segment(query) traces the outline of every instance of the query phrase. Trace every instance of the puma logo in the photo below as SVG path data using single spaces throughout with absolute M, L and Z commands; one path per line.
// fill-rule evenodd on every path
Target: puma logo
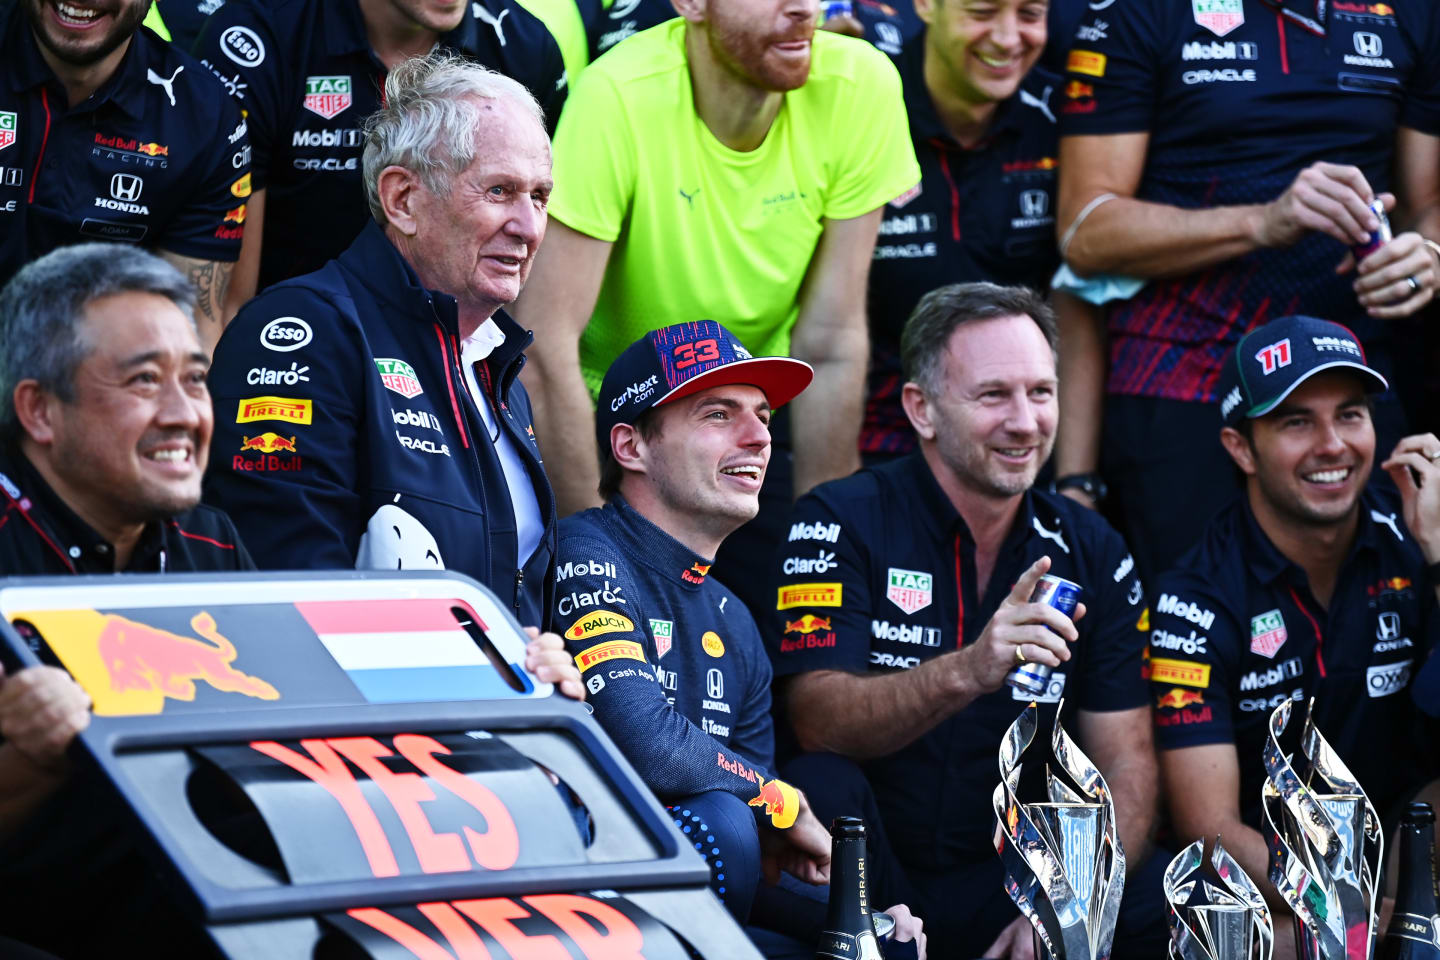
M 1042 96 L 1038 98 L 1023 89 L 1019 90 L 1020 98 L 1022 103 L 1040 110 L 1052 123 L 1057 123 L 1056 118 L 1047 104 L 1053 88 L 1048 84 L 1044 89 Z
M 1404 538 L 1398 528 L 1396 513 L 1384 514 L 1372 509 L 1369 514 L 1374 522 L 1383 524 L 1389 527 L 1394 534 L 1397 540 L 1403 542 Z
M 169 102 L 172 107 L 176 105 L 176 100 L 173 89 L 173 83 L 180 73 L 185 69 L 181 64 L 168 79 L 162 77 L 152 69 L 147 70 L 147 81 L 162 87 L 166 92 Z
M 701 188 L 696 187 L 693 192 L 688 193 L 683 189 L 678 190 L 681 196 L 685 198 L 691 209 L 693 209 L 693 201 L 696 195 L 701 192 Z
M 1070 549 L 1058 529 L 1054 531 L 1048 530 L 1041 523 L 1037 516 L 1033 521 L 1033 526 L 1038 535 L 1043 538 L 1050 540 L 1057 544 L 1065 553 L 1070 554 Z
M 502 22 L 504 18 L 511 11 L 508 9 L 502 10 L 498 16 L 492 15 L 485 7 L 478 3 L 473 3 L 472 8 L 474 13 L 477 18 L 490 25 L 495 30 L 500 46 L 506 46 L 506 40 L 503 29 Z

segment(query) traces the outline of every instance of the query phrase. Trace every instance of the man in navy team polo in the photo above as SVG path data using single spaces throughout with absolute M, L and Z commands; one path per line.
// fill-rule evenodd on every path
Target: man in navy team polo
M 559 47 L 543 22 L 516 0 L 391 0 L 375 5 L 353 0 L 297 0 L 285 3 L 230 0 L 211 15 L 194 49 L 246 111 L 254 153 L 254 186 L 246 243 L 230 301 L 232 312 L 254 294 L 280 280 L 314 271 L 345 250 L 367 224 L 361 172 L 362 121 L 380 108 L 386 73 L 408 57 L 425 55 L 438 45 L 521 81 L 543 106 L 547 127 L 553 130 L 567 93 L 567 76 Z
M 968 4 L 922 0 L 914 8 L 926 27 L 897 51 L 912 139 L 922 170 L 921 184 L 887 204 L 874 251 L 868 293 L 871 351 L 866 407 L 859 446 L 868 459 L 908 453 L 917 442 L 902 405 L 901 330 L 923 293 L 945 283 L 981 280 L 1045 290 L 1058 263 L 1054 232 L 1058 132 L 1056 122 L 1063 81 L 1035 65 L 1046 44 L 1047 0 L 1003 0 L 983 14 Z
M 1122 275 L 1144 283 L 1132 297 L 1111 307 L 1107 329 L 1067 332 L 1064 380 L 1085 385 L 1067 406 L 1060 433 L 1091 453 L 1087 464 L 1067 463 L 1066 470 L 1100 471 L 1123 510 L 1124 530 L 1147 577 L 1166 569 L 1200 537 L 1208 520 L 1234 493 L 1230 460 L 1215 439 L 1212 417 L 1222 360 L 1247 331 L 1276 317 L 1300 312 L 1343 322 L 1358 335 L 1375 367 L 1388 376 L 1405 328 L 1393 322 L 1424 307 L 1440 284 L 1440 263 L 1425 239 L 1440 240 L 1440 15 L 1436 3 L 1358 0 L 1125 0 L 1083 16 L 1070 51 L 1062 117 L 1059 234 L 1069 237 L 1067 264 L 1080 275 Z M 1377 221 L 1366 203 L 1389 192 L 1400 198 L 1390 213 L 1396 238 L 1351 269 L 1350 246 L 1367 240 Z M 1405 430 L 1397 399 L 1389 394 L 1376 397 L 1376 429 L 1388 449 Z
M 1440 637 L 1436 590 L 1440 590 L 1440 440 L 1430 434 L 1404 438 L 1382 465 L 1400 491 L 1370 482 L 1377 444 L 1370 414 L 1372 396 L 1388 387 L 1351 331 L 1335 323 L 1299 316 L 1278 319 L 1244 335 L 1225 364 L 1220 385 L 1221 442 L 1244 479 L 1244 492 L 1213 521 L 1204 539 L 1161 579 L 1149 615 L 1154 720 L 1167 796 L 1180 843 L 1221 833 L 1227 849 L 1278 905 L 1279 897 L 1264 881 L 1269 863 L 1260 810 L 1264 747 L 1271 712 L 1287 700 L 1296 701 L 1281 747 L 1293 752 L 1312 696 L 1317 727 L 1357 778 L 1389 828 L 1422 784 L 1436 775 L 1437 743 L 1426 739 L 1408 687 Z M 1433 783 L 1419 799 L 1440 800 L 1440 784 Z
M 182 271 L 198 291 L 196 318 L 203 346 L 211 350 L 223 327 L 221 306 L 234 261 L 239 255 L 249 189 L 250 148 L 240 111 L 202 64 L 140 27 L 148 0 L 76 0 L 62 5 L 55 0 L 21 0 L 0 10 L 0 285 L 27 263 L 60 246 L 98 240 L 137 243 L 160 254 Z
M 1041 703 L 1065 702 L 1063 722 L 1104 775 L 1115 798 L 1120 836 L 1130 866 L 1115 956 L 1158 957 L 1165 939 L 1157 857 L 1146 857 L 1157 789 L 1139 620 L 1144 592 L 1124 542 L 1097 514 L 1067 499 L 1032 487 L 1051 450 L 1057 416 L 1054 315 L 1037 293 L 1021 288 L 974 283 L 938 288 L 921 299 L 902 336 L 905 410 L 920 439 L 915 453 L 818 487 L 794 506 L 787 542 L 775 562 L 776 610 L 766 636 L 789 728 L 804 753 L 781 768 L 825 816 L 864 810 L 872 793 L 879 815 L 869 836 L 879 898 L 906 901 L 922 914 L 935 956 L 1028 957 L 1033 931 L 1008 898 L 991 836 L 999 743 L 1032 697 L 1004 686 L 1004 676 L 1020 662 L 1037 661 L 1055 668 Z M 1081 585 L 1084 612 L 1073 621 L 1048 605 L 1028 603 L 1031 588 L 1047 570 Z

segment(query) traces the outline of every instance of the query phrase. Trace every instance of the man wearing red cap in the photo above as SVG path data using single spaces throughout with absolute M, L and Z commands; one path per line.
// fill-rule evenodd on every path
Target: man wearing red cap
M 830 839 L 801 792 L 773 776 L 773 729 L 770 710 L 771 669 L 753 617 L 730 590 L 709 576 L 712 560 L 725 537 L 754 516 L 771 451 L 769 424 L 772 412 L 808 387 L 814 373 L 806 363 L 782 357 L 755 357 L 721 324 L 709 320 L 675 325 L 645 334 L 620 354 L 603 378 L 596 417 L 604 505 L 567 518 L 560 524 L 555 620 L 582 673 L 596 716 L 712 867 L 712 885 L 733 914 L 744 921 L 755 893 L 762 853 L 772 878 L 777 866 L 813 884 L 828 878 Z

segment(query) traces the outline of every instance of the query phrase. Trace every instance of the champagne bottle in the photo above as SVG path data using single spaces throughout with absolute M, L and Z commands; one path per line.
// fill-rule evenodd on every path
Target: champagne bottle
M 832 857 L 827 921 L 815 953 L 816 960 L 885 960 L 876 937 L 868 899 L 865 825 L 863 819 L 852 817 L 837 817 L 832 824 Z
M 1410 803 L 1400 823 L 1399 880 L 1395 910 L 1382 942 L 1376 952 L 1376 960 L 1440 960 L 1440 901 L 1440 890 L 1437 886 L 1433 808 L 1427 802 Z

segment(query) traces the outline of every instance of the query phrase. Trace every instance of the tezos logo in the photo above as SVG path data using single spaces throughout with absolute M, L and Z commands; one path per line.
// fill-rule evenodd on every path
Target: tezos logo
M 304 347 L 310 343 L 313 336 L 311 328 L 306 321 L 297 317 L 281 317 L 272 320 L 264 326 L 260 332 L 260 342 L 268 349 L 279 352 L 290 352 Z
M 264 43 L 254 31 L 242 26 L 232 26 L 222 33 L 220 39 L 220 47 L 225 56 L 243 67 L 252 68 L 260 65 L 264 61 L 266 54 Z

